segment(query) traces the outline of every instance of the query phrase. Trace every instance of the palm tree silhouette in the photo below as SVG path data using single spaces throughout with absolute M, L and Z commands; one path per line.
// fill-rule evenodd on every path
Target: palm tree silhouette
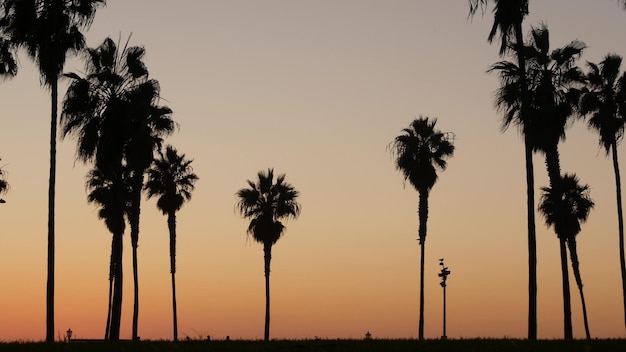
M 55 210 L 56 150 L 57 118 L 58 80 L 63 70 L 68 53 L 76 52 L 86 45 L 81 30 L 89 27 L 95 15 L 96 8 L 105 2 L 104 0 L 6 0 L 2 3 L 4 17 L 0 20 L 3 25 L 3 30 L 9 41 L 15 46 L 25 48 L 28 54 L 38 66 L 43 86 L 51 92 L 50 156 L 48 208 L 48 252 L 47 275 L 46 318 L 46 342 L 54 342 L 54 284 L 55 262 L 55 236 L 54 232 Z
M 589 195 L 589 185 L 580 185 L 578 179 L 575 174 L 565 174 L 555 188 L 551 187 L 543 187 L 539 209 L 544 216 L 548 226 L 554 226 L 557 234 L 564 237 L 569 247 L 573 270 L 581 298 L 585 330 L 587 339 L 591 339 L 589 329 L 585 299 L 583 291 L 583 286 L 579 267 L 579 263 L 576 244 L 576 237 L 581 231 L 581 222 L 585 222 L 594 204 Z
M 170 238 L 170 265 L 172 288 L 173 324 L 173 334 L 174 342 L 178 340 L 177 310 L 175 276 L 176 270 L 176 212 L 179 211 L 185 202 L 190 200 L 198 177 L 193 171 L 191 164 L 193 160 L 186 160 L 184 154 L 178 154 L 177 150 L 168 145 L 164 153 L 159 150 L 159 156 L 148 170 L 148 179 L 145 185 L 147 192 L 147 198 L 158 196 L 157 207 L 168 217 L 167 220 Z
M 86 64 L 86 77 L 81 77 L 75 73 L 65 74 L 72 80 L 63 102 L 63 112 L 61 116 L 62 136 L 73 135 L 77 140 L 77 157 L 84 162 L 93 162 L 101 170 L 117 170 L 121 164 L 125 166 L 128 173 L 130 203 L 126 210 L 131 230 L 131 240 L 133 252 L 134 302 L 133 317 L 133 338 L 137 339 L 138 303 L 137 247 L 138 243 L 140 204 L 144 173 L 153 159 L 153 150 L 160 148 L 162 136 L 171 133 L 175 126 L 170 117 L 171 110 L 166 107 L 157 106 L 159 88 L 158 81 L 148 78 L 148 71 L 143 61 L 145 49 L 137 46 L 128 47 L 128 41 L 120 52 L 112 39 L 108 38 L 96 49 L 89 49 Z
M 140 219 L 141 197 L 144 186 L 144 176 L 153 161 L 155 152 L 161 148 L 163 137 L 171 134 L 176 126 L 171 117 L 172 112 L 168 107 L 156 105 L 159 99 L 159 86 L 157 81 L 150 79 L 131 92 L 131 116 L 130 137 L 125 153 L 127 164 L 131 172 L 131 192 L 130 205 L 127 210 L 127 215 L 131 230 L 131 239 L 133 263 L 134 293 L 133 325 L 132 330 L 133 339 L 138 339 L 139 288 L 138 281 L 138 264 L 137 253 L 140 225 Z
M 98 217 L 104 221 L 107 228 L 112 234 L 112 243 L 109 276 L 109 295 L 105 339 L 119 340 L 120 330 L 123 286 L 122 257 L 123 243 L 122 239 L 125 228 L 124 214 L 127 206 L 128 198 L 128 189 L 127 173 L 121 166 L 114 171 L 108 169 L 106 173 L 96 168 L 92 169 L 86 176 L 86 186 L 88 193 L 88 202 L 99 206 Z
M 8 189 L 9 186 L 5 178 L 5 173 L 2 169 L 2 166 L 0 166 L 0 194 L 6 193 Z M 4 202 L 4 200 L 0 199 L 2 202 L 3 204 Z M 1 162 L 1 158 L 0 160 Z
M 424 264 L 425 242 L 427 233 L 428 199 L 430 191 L 438 179 L 437 169 L 445 170 L 447 163 L 446 159 L 453 156 L 454 146 L 445 134 L 435 129 L 436 119 L 431 120 L 427 117 L 420 117 L 412 122 L 408 128 L 403 129 L 403 134 L 396 137 L 390 146 L 392 155 L 395 161 L 396 169 L 403 173 L 404 179 L 409 181 L 419 193 L 419 243 L 421 248 L 420 273 L 420 292 L 419 327 L 418 336 L 421 341 L 424 337 Z
M 546 26 L 542 24 L 538 27 L 532 28 L 530 45 L 526 48 L 529 53 L 528 68 L 527 72 L 533 109 L 533 120 L 531 124 L 533 128 L 534 146 L 545 155 L 545 160 L 551 189 L 556 189 L 562 179 L 558 143 L 565 138 L 565 128 L 569 119 L 574 115 L 574 108 L 578 98 L 574 93 L 574 87 L 583 81 L 581 70 L 574 64 L 585 47 L 585 43 L 575 40 L 561 48 L 550 51 L 549 38 L 549 32 Z M 557 224 L 555 230 L 560 241 L 561 264 L 563 281 L 564 311 L 564 336 L 567 340 L 572 338 L 571 309 L 566 250 L 567 235 L 557 232 L 564 227 Z M 556 222 L 562 221 L 557 217 Z
M 525 75 L 518 75 L 518 84 L 511 93 L 516 95 L 515 104 L 496 104 L 504 114 L 502 127 L 504 131 L 512 124 L 518 125 L 524 138 L 527 196 L 528 265 L 529 269 L 528 290 L 528 339 L 533 340 L 537 339 L 537 274 L 536 233 L 534 199 L 534 170 L 532 157 L 533 153 L 530 119 L 528 114 L 529 106 L 528 88 Z M 528 0 L 494 0 L 494 21 L 487 40 L 491 43 L 497 34 L 500 33 L 500 57 L 510 53 L 517 58 L 517 65 L 513 64 L 511 68 L 516 68 L 521 72 L 526 72 L 526 61 L 522 29 L 523 20 L 529 14 L 529 7 Z M 474 15 L 479 8 L 485 10 L 488 0 L 469 0 L 470 16 Z M 506 77 L 501 77 L 503 86 L 507 85 Z
M 259 171 L 257 183 L 247 180 L 249 187 L 241 189 L 236 193 L 239 199 L 236 205 L 238 212 L 245 218 L 250 218 L 250 223 L 246 232 L 256 241 L 264 245 L 264 259 L 266 304 L 264 340 L 269 342 L 270 316 L 270 266 L 272 246 L 278 241 L 285 231 L 285 227 L 280 220 L 299 217 L 301 207 L 297 200 L 299 193 L 293 186 L 285 182 L 285 174 L 280 174 L 274 180 L 274 172 L 271 167 L 267 172 Z
M 624 250 L 624 225 L 621 192 L 621 181 L 617 150 L 618 144 L 622 141 L 626 120 L 626 73 L 620 74 L 620 69 L 622 57 L 615 54 L 607 54 L 599 64 L 587 63 L 589 70 L 586 76 L 587 84 L 580 100 L 580 114 L 589 117 L 588 121 L 589 127 L 597 131 L 600 137 L 599 143 L 604 149 L 607 155 L 611 152 L 614 171 L 616 188 L 620 264 L 622 284 L 625 326 L 626 326 L 626 262 Z

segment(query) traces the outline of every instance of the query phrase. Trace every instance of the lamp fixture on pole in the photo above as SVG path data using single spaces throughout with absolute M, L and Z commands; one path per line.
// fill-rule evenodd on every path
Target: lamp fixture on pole
M 441 267 L 441 272 L 437 275 L 443 279 L 440 283 L 440 284 L 443 288 L 443 334 L 441 338 L 443 340 L 447 339 L 446 332 L 446 289 L 447 283 L 446 285 L 447 276 L 451 273 L 449 269 L 444 265 L 444 259 L 442 258 L 438 260 Z

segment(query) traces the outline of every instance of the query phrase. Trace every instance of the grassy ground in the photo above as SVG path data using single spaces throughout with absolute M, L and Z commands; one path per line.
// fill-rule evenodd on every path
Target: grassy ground
M 321 351 L 380 351 L 391 352 L 395 351 L 444 352 L 474 352 L 527 351 L 540 352 L 544 351 L 601 352 L 626 352 L 626 340 L 575 340 L 571 341 L 553 340 L 532 341 L 508 339 L 465 339 L 463 340 L 427 340 L 423 341 L 409 340 L 283 340 L 267 343 L 260 341 L 184 341 L 178 342 L 158 341 L 124 342 L 113 343 L 109 342 L 80 342 L 48 344 L 42 343 L 0 343 L 0 351 L 38 352 L 43 351 L 75 352 L 89 351 L 126 352 L 195 351 L 228 352 L 277 351 L 283 352 L 292 351 L 298 352 Z

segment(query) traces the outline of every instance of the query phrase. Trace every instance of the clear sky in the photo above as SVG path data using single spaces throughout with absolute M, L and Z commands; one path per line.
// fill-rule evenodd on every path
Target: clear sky
M 167 141 L 194 160 L 193 167 L 200 178 L 192 200 L 178 214 L 177 286 L 180 336 L 254 339 L 263 337 L 264 287 L 262 246 L 246 238 L 247 222 L 234 214 L 235 193 L 260 170 L 273 167 L 301 192 L 302 217 L 287 223 L 287 233 L 272 250 L 272 338 L 360 338 L 369 330 L 374 337 L 405 338 L 417 337 L 419 264 L 417 194 L 394 168 L 387 146 L 418 115 L 438 118 L 437 128 L 456 133 L 456 153 L 431 193 L 426 250 L 425 337 L 441 336 L 442 304 L 438 259 L 444 257 L 452 273 L 448 280 L 448 337 L 525 337 L 527 316 L 527 253 L 523 142 L 514 128 L 502 134 L 492 98 L 499 79 L 484 72 L 498 57 L 498 47 L 485 41 L 492 22 L 491 12 L 468 21 L 468 1 L 413 0 L 221 1 L 109 0 L 106 8 L 99 9 L 87 39 L 88 46 L 98 46 L 106 36 L 124 41 L 132 32 L 131 45 L 145 45 L 150 75 L 161 82 L 163 103 L 171 107 L 181 130 Z M 22 51 L 18 77 L 0 84 L 1 113 L 0 154 L 11 188 L 0 208 L 0 341 L 44 339 L 45 333 L 45 306 L 49 113 L 49 93 L 40 88 L 37 70 Z M 60 335 L 70 327 L 78 338 L 102 338 L 105 329 L 111 236 L 97 216 L 97 209 L 86 202 L 84 179 L 87 168 L 74 160 L 76 142 L 67 139 L 59 144 L 57 171 L 56 329 Z M 619 268 L 613 168 L 591 131 L 581 122 L 574 124 L 561 148 L 562 168 L 589 183 L 596 205 L 577 240 L 592 337 L 625 337 Z M 553 49 L 578 38 L 588 45 L 580 62 L 601 60 L 609 51 L 626 56 L 624 37 L 626 14 L 613 0 L 532 0 L 526 26 L 547 22 Z M 144 339 L 172 338 L 167 222 L 150 199 L 143 204 L 139 248 L 140 310 L 139 335 Z M 562 338 L 562 291 L 557 237 L 537 216 L 539 338 Z M 122 339 L 131 337 L 132 283 L 130 240 L 126 233 Z M 580 300 L 572 277 L 572 306 L 575 337 L 584 337 Z M 548 185 L 542 157 L 535 157 L 536 186 Z M 83 62 L 72 58 L 64 70 L 81 72 Z

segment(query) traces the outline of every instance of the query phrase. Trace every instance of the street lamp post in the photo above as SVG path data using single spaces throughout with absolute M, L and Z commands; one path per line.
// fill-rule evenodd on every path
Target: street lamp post
M 440 284 L 443 288 L 443 333 L 442 338 L 443 340 L 447 339 L 446 332 L 446 284 L 447 276 L 451 273 L 449 269 L 444 265 L 444 259 L 442 258 L 440 259 L 439 260 L 439 264 L 442 268 L 440 273 L 437 275 L 443 279 L 440 283 Z

